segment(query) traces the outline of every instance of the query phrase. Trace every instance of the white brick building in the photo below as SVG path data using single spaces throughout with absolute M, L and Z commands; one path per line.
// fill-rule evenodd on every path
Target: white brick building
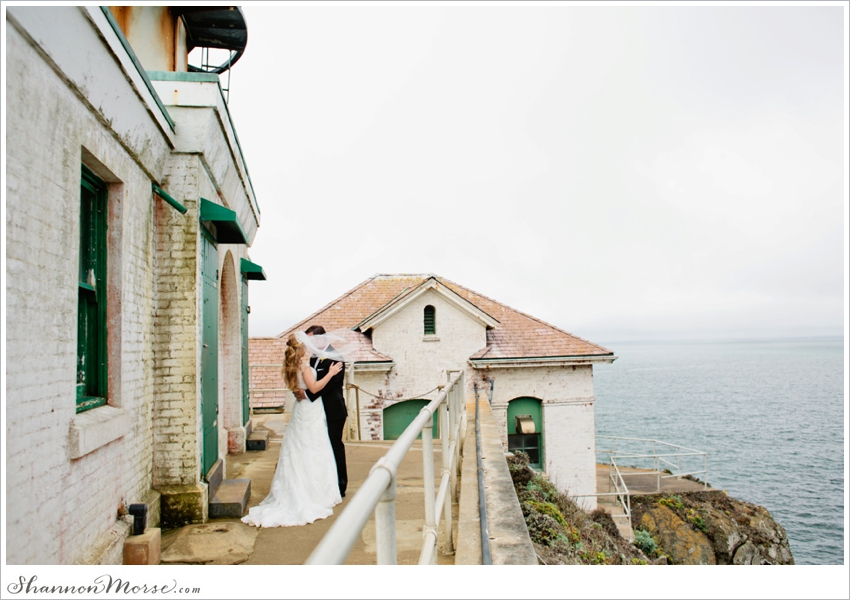
M 360 388 L 359 419 L 350 429 L 352 437 L 365 439 L 394 439 L 412 419 L 424 403 L 436 396 L 435 388 L 446 381 L 448 371 L 464 369 L 468 401 L 473 399 L 476 385 L 482 398 L 488 398 L 492 382 L 492 407 L 507 449 L 525 449 L 536 463 L 560 489 L 576 496 L 596 493 L 593 364 L 614 361 L 612 352 L 435 275 L 377 275 L 361 284 L 275 338 L 251 338 L 252 392 L 259 406 L 282 405 L 285 394 L 271 391 L 285 387 L 278 374 L 287 335 L 315 324 L 329 330 L 347 328 L 360 332 L 366 349 L 347 372 L 347 382 Z M 534 433 L 517 432 L 517 417 L 527 416 L 525 428 L 533 424 Z M 356 392 L 349 392 L 350 414 L 358 415 Z M 596 508 L 593 496 L 578 499 L 588 509 Z
M 6 342 L 5 405 L 7 561 L 12 564 L 119 563 L 129 523 L 119 515 L 131 503 L 147 503 L 149 524 L 171 526 L 207 520 L 210 489 L 206 480 L 214 465 L 224 468 L 227 451 L 244 449 L 247 426 L 247 278 L 262 278 L 262 270 L 248 260 L 247 251 L 259 227 L 259 209 L 216 74 L 187 72 L 187 55 L 199 33 L 203 8 L 130 7 L 10 6 L 6 10 L 7 125 L 6 134 Z M 242 12 L 219 6 L 238 25 Z

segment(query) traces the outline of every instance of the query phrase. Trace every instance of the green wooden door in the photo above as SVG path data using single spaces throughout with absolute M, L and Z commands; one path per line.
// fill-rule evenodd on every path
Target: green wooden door
M 423 408 L 429 404 L 430 400 L 422 400 L 417 399 L 400 402 L 392 405 L 383 410 L 383 440 L 396 440 L 419 414 Z M 434 439 L 439 438 L 439 411 L 434 414 L 432 433 Z M 421 434 L 416 439 L 421 439 Z
M 218 324 L 219 315 L 218 298 L 218 258 L 217 249 L 202 227 L 202 278 L 203 292 L 202 323 L 201 384 L 201 400 L 203 443 L 203 453 L 202 476 L 207 474 L 218 459 L 218 430 L 217 426 L 218 408 Z
M 249 396 L 249 371 L 248 348 L 249 343 L 248 330 L 248 280 L 243 276 L 242 278 L 241 325 L 242 353 L 241 357 L 242 363 L 242 395 L 243 425 L 247 424 L 250 417 Z
M 542 468 L 544 450 L 542 432 L 542 405 L 539 399 L 524 397 L 515 399 L 509 402 L 507 414 L 507 428 L 509 452 L 520 451 L 528 453 L 532 467 L 538 469 Z M 524 434 L 516 432 L 516 417 L 521 415 L 530 415 L 535 425 L 535 434 Z

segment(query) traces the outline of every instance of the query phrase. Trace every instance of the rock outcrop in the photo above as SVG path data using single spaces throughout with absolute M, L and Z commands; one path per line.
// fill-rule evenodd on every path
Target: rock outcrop
M 775 521 L 764 507 L 731 498 L 721 491 L 684 493 L 668 496 L 632 496 L 633 521 L 636 530 L 645 530 L 657 544 L 653 554 L 675 564 L 794 564 L 785 530 Z
M 691 528 L 671 509 L 662 505 L 652 507 L 642 515 L 639 526 L 650 533 L 667 555 L 669 561 L 675 564 L 702 565 L 717 564 L 711 542 L 706 535 L 699 531 Z

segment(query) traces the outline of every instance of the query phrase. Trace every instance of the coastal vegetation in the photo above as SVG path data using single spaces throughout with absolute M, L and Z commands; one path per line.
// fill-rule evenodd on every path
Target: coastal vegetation
M 508 464 L 526 524 L 540 563 L 549 565 L 554 564 L 648 564 L 648 557 L 638 548 L 620 537 L 612 517 L 600 509 L 589 514 L 583 510 L 572 500 L 560 492 L 541 474 L 530 468 L 528 456 L 522 452 L 508 457 Z
M 720 490 L 671 494 L 636 495 L 631 497 L 632 521 L 635 539 L 631 544 L 621 537 L 611 516 L 600 508 L 588 514 L 565 494 L 560 493 L 546 477 L 530 468 L 527 454 L 508 455 L 508 465 L 530 537 L 540 564 L 794 564 L 786 533 L 765 508 L 732 498 Z

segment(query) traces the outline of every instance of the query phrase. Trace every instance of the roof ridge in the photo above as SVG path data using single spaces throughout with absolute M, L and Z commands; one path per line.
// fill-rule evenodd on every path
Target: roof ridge
M 471 289 L 439 276 L 434 276 L 448 284 L 453 285 L 465 290 L 526 317 L 532 320 L 570 336 L 597 348 L 613 354 L 613 352 L 606 348 L 562 329 L 543 320 L 528 314 Z
M 349 296 L 359 289 L 361 288 L 371 281 L 375 280 L 380 275 L 375 275 L 369 278 L 368 278 L 330 302 L 320 309 L 307 317 L 286 329 L 275 337 L 278 338 L 282 338 L 287 333 L 304 324 L 324 312 L 343 299 Z

